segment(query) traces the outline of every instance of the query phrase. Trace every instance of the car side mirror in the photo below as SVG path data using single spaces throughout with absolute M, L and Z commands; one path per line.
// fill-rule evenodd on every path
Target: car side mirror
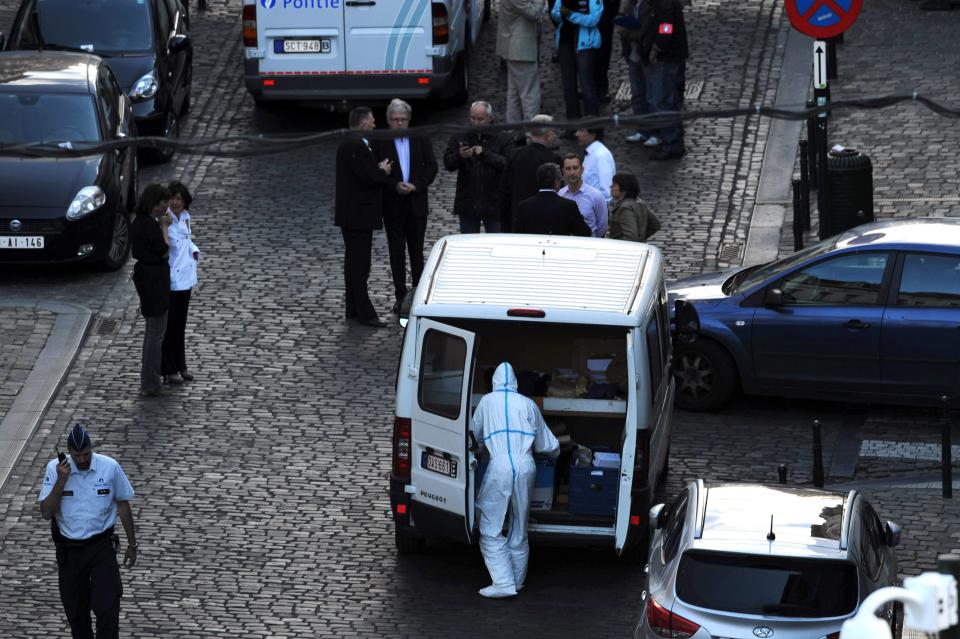
M 693 305 L 688 300 L 676 300 L 674 310 L 674 317 L 676 336 L 681 343 L 689 343 L 694 341 L 700 333 L 700 321 L 698 313 Z
M 650 521 L 653 525 L 654 529 L 661 529 L 664 525 L 666 521 L 667 511 L 666 505 L 662 503 L 651 506 L 649 513 Z
M 783 293 L 781 289 L 773 287 L 766 290 L 764 294 L 763 301 L 764 306 L 772 308 L 783 306 Z
M 408 291 L 401 304 L 399 314 L 399 322 L 400 326 L 405 328 L 408 322 L 410 312 L 412 307 L 416 289 Z
M 188 35 L 178 34 L 170 38 L 168 42 L 168 51 L 172 54 L 177 54 L 181 52 L 189 50 L 192 46 L 192 43 Z
M 884 528 L 885 538 L 885 542 L 888 547 L 895 547 L 900 544 L 901 536 L 901 529 L 899 525 L 891 521 L 887 521 Z

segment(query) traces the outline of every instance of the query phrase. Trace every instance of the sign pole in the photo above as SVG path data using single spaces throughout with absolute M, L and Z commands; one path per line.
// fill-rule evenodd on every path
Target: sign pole
M 817 113 L 815 130 L 816 138 L 815 142 L 818 168 L 817 175 L 817 183 L 818 187 L 817 202 L 819 225 L 818 235 L 821 240 L 832 235 L 832 213 L 830 209 L 830 198 L 827 179 L 828 117 L 826 112 Z M 827 66 L 827 47 L 825 41 L 817 40 L 814 44 L 814 95 L 817 108 L 823 108 L 829 105 L 828 75 Z

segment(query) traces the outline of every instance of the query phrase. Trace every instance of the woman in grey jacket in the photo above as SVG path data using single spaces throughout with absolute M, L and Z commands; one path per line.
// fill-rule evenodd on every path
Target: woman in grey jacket
M 608 205 L 608 238 L 642 242 L 655 232 L 650 223 L 655 217 L 645 202 L 639 198 L 639 185 L 637 179 L 631 173 L 616 173 L 613 178 L 611 186 L 611 201 Z

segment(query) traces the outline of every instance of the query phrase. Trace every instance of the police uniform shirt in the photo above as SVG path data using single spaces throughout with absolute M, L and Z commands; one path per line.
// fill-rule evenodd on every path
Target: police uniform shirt
M 87 539 L 114 526 L 117 515 L 117 501 L 128 501 L 134 497 L 134 491 L 119 464 L 109 456 L 93 454 L 89 470 L 79 471 L 71 456 L 67 455 L 71 470 L 65 484 L 59 512 L 55 514 L 60 531 L 67 538 L 77 540 Z M 57 479 L 58 459 L 52 459 L 47 466 L 38 502 L 43 501 L 52 491 Z

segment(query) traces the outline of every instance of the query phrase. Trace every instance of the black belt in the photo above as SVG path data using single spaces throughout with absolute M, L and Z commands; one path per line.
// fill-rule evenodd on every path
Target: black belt
M 114 528 L 112 527 L 104 531 L 84 539 L 77 540 L 68 538 L 60 534 L 55 537 L 55 543 L 57 546 L 74 548 L 84 547 L 99 543 L 103 541 L 111 539 L 114 534 Z

